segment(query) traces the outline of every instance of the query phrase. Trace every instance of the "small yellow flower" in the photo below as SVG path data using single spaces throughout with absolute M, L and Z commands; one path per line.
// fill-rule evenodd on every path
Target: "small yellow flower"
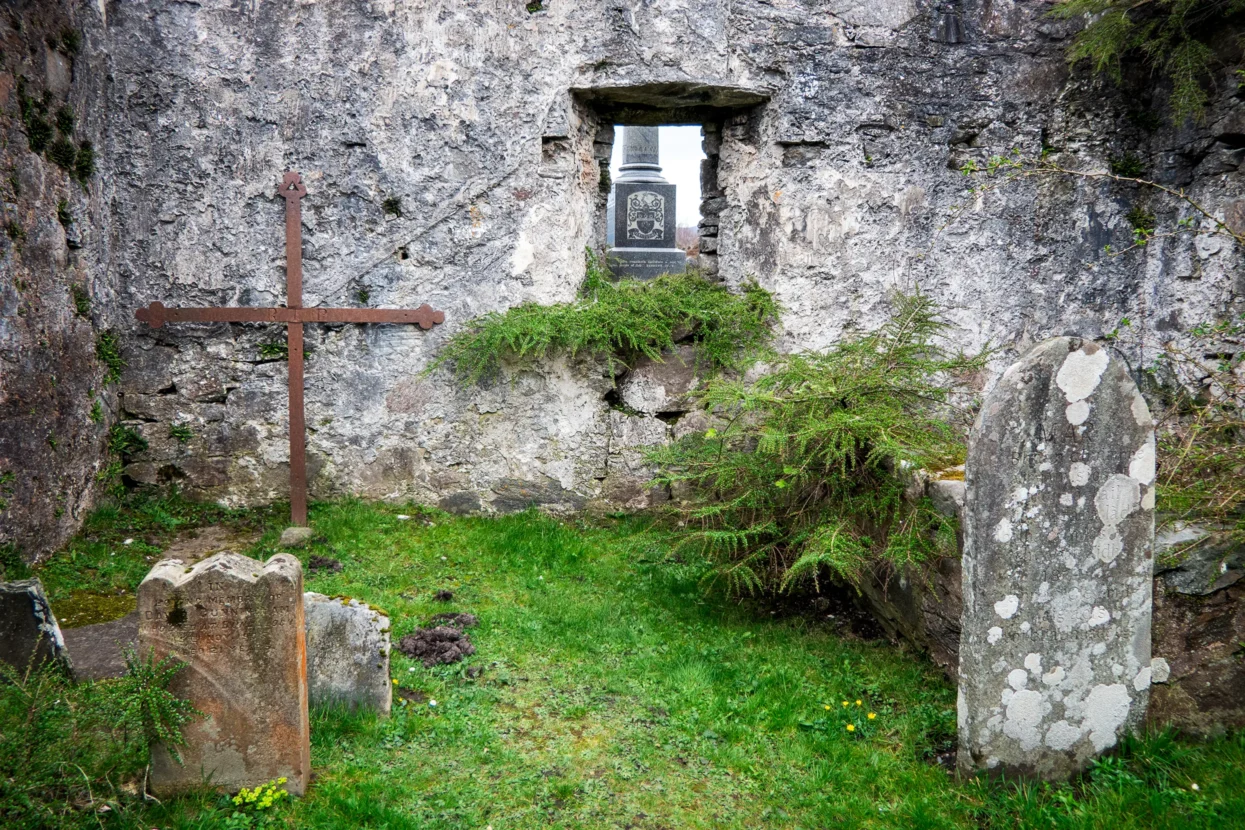
M 872 712 L 870 712 L 867 716 L 868 720 L 873 720 L 877 717 L 876 713 Z
M 858 699 L 855 701 L 855 705 L 859 707 L 860 706 L 862 705 L 862 700 Z
M 830 710 L 831 708 L 828 704 L 823 706 L 825 710 Z
M 854 732 L 855 730 L 855 725 L 853 724 L 847 724 L 846 728 L 848 732 Z
M 849 701 L 844 700 L 843 702 L 842 700 L 842 706 L 846 708 L 850 705 Z
M 397 679 L 393 679 L 392 681 L 393 685 L 397 686 L 399 681 Z

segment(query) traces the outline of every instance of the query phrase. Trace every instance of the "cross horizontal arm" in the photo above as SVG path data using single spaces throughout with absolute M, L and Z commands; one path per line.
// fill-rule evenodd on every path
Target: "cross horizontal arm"
M 283 323 L 414 323 L 426 330 L 444 321 L 444 312 L 435 310 L 426 304 L 414 309 L 314 308 L 258 307 L 217 307 L 191 308 L 165 307 L 161 302 L 153 302 L 149 307 L 137 309 L 136 318 L 157 328 L 168 322 L 260 322 Z

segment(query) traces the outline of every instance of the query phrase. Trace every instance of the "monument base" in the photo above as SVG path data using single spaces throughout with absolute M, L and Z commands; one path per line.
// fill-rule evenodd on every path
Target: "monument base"
M 616 278 L 651 279 L 667 273 L 682 274 L 687 268 L 687 255 L 683 250 L 675 248 L 612 248 L 607 250 L 607 264 L 612 275 Z

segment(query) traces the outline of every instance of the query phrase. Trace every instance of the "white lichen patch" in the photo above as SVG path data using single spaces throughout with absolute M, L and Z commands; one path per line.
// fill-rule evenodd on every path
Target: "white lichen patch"
M 1113 474 L 1099 489 L 1094 499 L 1095 508 L 1103 524 L 1109 527 L 1114 527 L 1138 509 L 1140 505 L 1140 486 L 1135 478 L 1120 474 Z
M 1169 662 L 1164 658 L 1160 657 L 1156 657 L 1151 660 L 1151 681 L 1154 683 L 1167 683 L 1170 678 L 1171 672 Z
M 1082 724 L 1088 731 L 1096 752 L 1102 752 L 1115 745 L 1118 739 L 1118 731 L 1128 718 L 1131 699 L 1124 684 L 1100 684 L 1093 687 L 1084 703 L 1084 716 Z
M 1148 666 L 1141 669 L 1134 678 L 1133 683 L 1134 689 L 1139 692 L 1146 690 L 1150 686 L 1152 678 L 1152 668 Z
M 1155 488 L 1151 487 L 1146 491 L 1141 500 L 1141 507 L 1145 510 L 1153 510 L 1155 507 Z
M 1015 614 L 1019 607 L 1019 597 L 1015 595 L 1008 595 L 994 604 L 994 609 L 997 615 L 1003 619 L 1009 619 Z
M 1003 632 L 1001 627 L 996 626 L 989 628 L 987 636 L 987 642 L 991 645 L 995 644 L 1002 638 Z
M 1064 751 L 1069 749 L 1082 737 L 1082 730 L 1064 720 L 1059 720 L 1050 726 L 1046 733 L 1045 744 L 1056 751 Z
M 1066 417 L 1069 423 L 1075 426 L 1079 426 L 1085 423 L 1090 413 L 1090 404 L 1086 401 L 1082 400 L 1073 403 L 1067 406 L 1065 412 Z
M 1153 433 L 1146 442 L 1132 456 L 1129 466 L 1129 476 L 1146 485 L 1150 484 L 1154 481 L 1156 469 L 1155 443 Z
M 1135 390 L 1133 395 L 1133 399 L 1131 405 L 1131 412 L 1137 425 L 1143 427 L 1149 427 L 1153 426 L 1153 421 L 1145 401 L 1140 392 Z
M 1026 657 L 1024 661 L 1024 665 L 1027 670 L 1035 674 L 1041 674 L 1041 668 L 1042 658 L 1040 654 L 1031 652 Z
M 1110 621 L 1111 616 L 1108 610 L 1101 606 L 1095 606 L 1092 610 L 1088 619 L 1087 623 L 1090 628 L 1096 627 L 1105 624 Z
M 1007 680 L 1009 686 L 1016 691 L 1021 691 L 1027 686 L 1028 678 L 1028 672 L 1024 669 L 1014 669 L 1009 674 Z
M 1050 671 L 1042 676 L 1042 680 L 1043 684 L 1051 687 L 1058 686 L 1066 678 L 1066 672 L 1062 666 L 1056 666 Z
M 1006 705 L 1003 729 L 1004 734 L 1018 741 L 1022 751 L 1028 752 L 1040 745 L 1042 738 L 1040 731 L 1044 711 L 1050 707 L 1044 700 L 1040 692 L 1032 690 L 1015 691 Z
M 1090 477 L 1091 469 L 1088 465 L 1082 462 L 1075 462 L 1070 465 L 1068 474 L 1070 483 L 1074 486 L 1080 487 L 1088 483 Z
M 1069 403 L 1085 399 L 1096 390 L 1109 363 L 1109 356 L 1105 350 L 1099 349 L 1090 354 L 1082 348 L 1069 354 L 1058 371 L 1055 381 L 1057 386 L 1064 392 Z
M 995 540 L 1000 543 L 1008 543 L 1013 537 L 1013 530 L 1011 521 L 1006 518 L 1002 518 L 996 525 L 993 536 Z
M 1059 502 L 1062 506 L 1071 507 L 1074 502 L 1074 496 L 1070 493 L 1065 493 L 1060 496 Z

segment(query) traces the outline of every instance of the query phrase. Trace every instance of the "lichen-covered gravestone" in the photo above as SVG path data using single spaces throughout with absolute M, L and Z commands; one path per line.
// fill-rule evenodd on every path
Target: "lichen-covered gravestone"
M 311 705 L 340 705 L 352 709 L 363 708 L 389 714 L 392 701 L 392 685 L 389 674 L 390 652 L 390 621 L 386 615 L 354 599 L 330 597 L 309 591 L 304 596 L 308 661 L 308 685 Z
M 303 794 L 310 774 L 308 704 L 302 573 L 298 559 L 283 553 L 263 563 L 232 552 L 223 552 L 190 566 L 175 558 L 158 563 L 139 587 L 139 642 L 142 655 L 153 648 L 157 659 L 173 654 L 186 663 L 169 688 L 175 694 L 190 701 L 204 716 L 183 729 L 187 744 L 179 749 L 184 763 L 178 764 L 164 746 L 153 747 L 151 783 L 158 796 L 198 787 L 205 781 L 226 791 L 250 788 L 284 776 L 290 793 Z
M 34 578 L 0 584 L 0 662 L 7 663 L 19 672 L 24 672 L 30 667 L 51 661 L 58 661 L 68 667 L 68 656 L 62 634 L 48 602 L 40 580 Z
M 1067 778 L 1110 747 L 1143 720 L 1151 677 L 1151 613 L 1155 447 L 1152 416 L 1123 364 L 1092 342 L 1063 336 L 1040 344 L 1007 371 L 986 400 L 971 441 L 966 468 L 965 545 L 963 563 L 964 606 L 959 664 L 959 769 L 964 774 L 980 769 L 1053 779 Z

